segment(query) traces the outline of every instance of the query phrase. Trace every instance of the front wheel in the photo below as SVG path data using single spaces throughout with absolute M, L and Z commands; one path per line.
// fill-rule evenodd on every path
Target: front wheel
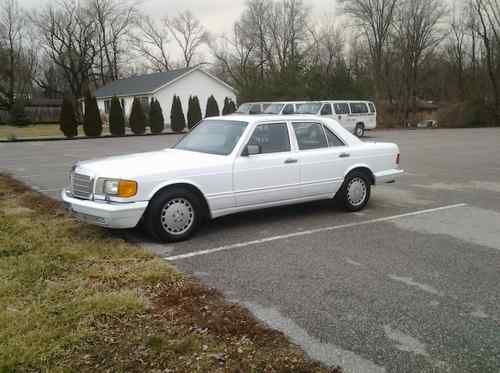
M 341 188 L 336 195 L 336 199 L 349 211 L 353 211 L 353 212 L 362 210 L 367 204 L 370 198 L 371 190 L 371 185 L 365 174 L 361 172 L 354 171 L 347 176 Z
M 365 128 L 363 124 L 362 123 L 358 123 L 355 128 L 355 135 L 360 138 L 364 136 L 365 130 Z
M 162 241 L 169 242 L 177 242 L 185 240 L 191 237 L 198 227 L 200 220 L 202 208 L 198 197 L 193 193 L 187 190 L 178 188 L 162 192 L 151 201 L 145 216 L 145 224 L 150 234 L 154 237 Z

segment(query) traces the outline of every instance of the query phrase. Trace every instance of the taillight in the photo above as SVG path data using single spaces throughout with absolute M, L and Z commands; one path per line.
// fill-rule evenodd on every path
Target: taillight
M 400 163 L 400 155 L 398 152 L 396 159 L 396 164 L 399 165 Z

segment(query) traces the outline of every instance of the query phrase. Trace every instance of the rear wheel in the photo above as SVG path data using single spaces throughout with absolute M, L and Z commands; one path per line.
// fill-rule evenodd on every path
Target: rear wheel
M 348 211 L 360 211 L 366 206 L 370 198 L 371 190 L 371 184 L 368 177 L 363 172 L 357 171 L 352 171 L 346 178 L 341 188 L 336 196 L 336 200 L 340 202 Z
M 360 123 L 358 123 L 355 128 L 355 135 L 360 138 L 364 136 L 365 131 L 365 127 L 364 124 Z
M 202 205 L 197 195 L 187 190 L 179 188 L 163 191 L 152 200 L 145 216 L 144 222 L 150 234 L 161 241 L 170 242 L 176 242 L 185 240 L 192 236 L 198 227 L 202 214 Z

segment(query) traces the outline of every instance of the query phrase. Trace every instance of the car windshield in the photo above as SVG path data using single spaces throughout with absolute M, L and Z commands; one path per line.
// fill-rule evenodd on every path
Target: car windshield
M 284 104 L 270 104 L 264 111 L 265 114 L 280 114 L 283 108 Z
M 203 120 L 173 148 L 177 149 L 220 155 L 227 155 L 231 153 L 238 142 L 248 124 L 248 122 L 224 120 Z
M 320 109 L 322 105 L 321 103 L 308 103 L 304 104 L 298 105 L 298 109 L 296 110 L 296 114 L 317 114 Z
M 251 108 L 251 104 L 247 103 L 245 104 L 240 105 L 236 113 L 241 114 L 249 114 Z

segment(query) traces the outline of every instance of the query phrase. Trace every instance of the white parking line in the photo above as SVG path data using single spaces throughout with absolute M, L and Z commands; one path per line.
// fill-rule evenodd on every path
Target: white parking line
M 409 217 L 421 215 L 446 210 L 467 206 L 467 203 L 460 203 L 436 208 L 423 210 L 402 214 L 363 221 L 321 228 L 281 235 L 274 236 L 252 241 L 242 242 L 225 246 L 184 254 L 167 257 L 163 259 L 170 261 L 175 261 L 229 250 L 255 245 L 302 236 L 331 231 L 383 222 Z

